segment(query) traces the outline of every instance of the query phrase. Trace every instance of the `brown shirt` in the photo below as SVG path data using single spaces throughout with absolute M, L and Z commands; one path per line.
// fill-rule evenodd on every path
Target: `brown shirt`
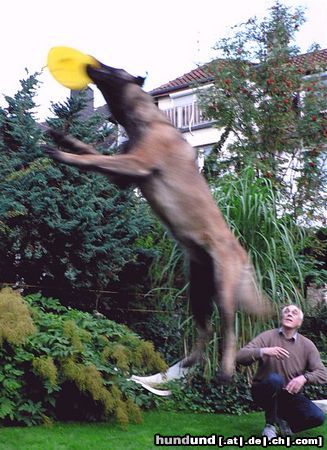
M 292 379 L 300 375 L 305 375 L 309 383 L 318 384 L 322 384 L 327 383 L 327 370 L 321 360 L 318 350 L 311 340 L 298 333 L 291 339 L 286 338 L 282 331 L 277 329 L 273 329 L 262 333 L 255 338 L 238 352 L 236 356 L 236 361 L 243 365 L 249 365 L 256 361 L 259 361 L 258 369 L 253 381 L 255 382 L 260 381 L 265 378 L 271 373 L 276 373 L 282 376 L 285 380 L 285 386 Z M 286 349 L 289 353 L 289 357 L 281 360 L 271 356 L 261 356 L 260 349 L 266 347 L 274 347 L 277 346 Z

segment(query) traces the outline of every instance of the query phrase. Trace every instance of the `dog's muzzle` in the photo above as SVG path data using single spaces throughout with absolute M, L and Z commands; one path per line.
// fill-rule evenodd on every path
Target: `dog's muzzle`
M 86 69 L 89 76 L 95 83 L 108 81 L 109 79 L 113 82 L 118 81 L 127 83 L 129 82 L 134 83 L 136 79 L 135 77 L 131 75 L 123 69 L 119 69 L 105 65 L 98 61 L 100 67 L 96 67 L 88 65 Z

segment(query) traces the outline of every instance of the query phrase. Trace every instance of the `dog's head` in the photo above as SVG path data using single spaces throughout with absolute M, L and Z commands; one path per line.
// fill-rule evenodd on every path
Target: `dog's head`
M 122 69 L 118 69 L 113 67 L 107 66 L 99 62 L 98 61 L 99 67 L 96 67 L 88 65 L 87 68 L 87 72 L 90 77 L 96 85 L 105 85 L 107 88 L 112 87 L 117 88 L 122 87 L 128 83 L 138 84 L 141 88 L 144 83 L 145 78 L 141 77 L 135 77 L 126 71 Z
M 124 126 L 124 116 L 123 111 L 129 105 L 124 105 L 125 101 L 125 94 L 127 86 L 131 84 L 136 85 L 141 88 L 144 84 L 145 78 L 141 77 L 136 77 L 128 73 L 127 71 L 108 66 L 107 66 L 99 62 L 99 67 L 87 66 L 87 73 L 102 93 L 115 119 Z

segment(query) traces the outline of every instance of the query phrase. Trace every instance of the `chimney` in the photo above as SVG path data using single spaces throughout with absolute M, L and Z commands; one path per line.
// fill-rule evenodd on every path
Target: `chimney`
M 94 93 L 92 89 L 93 88 L 87 87 L 85 89 L 79 90 L 71 90 L 70 97 L 70 98 L 74 98 L 82 93 L 85 95 L 86 100 L 86 104 L 84 108 L 81 112 L 80 115 L 82 119 L 86 119 L 91 116 L 94 112 Z

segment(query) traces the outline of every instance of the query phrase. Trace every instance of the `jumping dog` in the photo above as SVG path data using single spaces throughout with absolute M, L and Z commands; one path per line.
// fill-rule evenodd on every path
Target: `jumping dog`
M 269 310 L 269 304 L 260 293 L 255 281 L 252 267 L 246 252 L 232 234 L 215 203 L 204 178 L 197 168 L 195 150 L 184 140 L 181 134 L 168 120 L 155 104 L 151 96 L 142 90 L 144 78 L 132 76 L 124 70 L 110 67 L 99 62 L 100 68 L 87 67 L 87 73 L 102 93 L 115 120 L 124 127 L 129 138 L 122 151 L 112 156 L 100 155 L 93 147 L 71 137 L 54 130 L 48 130 L 48 134 L 59 147 L 69 150 L 76 154 L 69 153 L 45 145 L 45 152 L 56 161 L 88 170 L 105 174 L 121 188 L 134 183 L 147 200 L 154 212 L 170 231 L 173 236 L 185 250 L 189 263 L 189 298 L 198 333 L 196 342 L 190 354 L 183 359 L 182 364 L 185 367 L 200 361 L 203 357 L 205 346 L 211 335 L 210 321 L 214 303 L 218 305 L 221 319 L 223 340 L 220 376 L 222 381 L 229 381 L 234 371 L 236 346 L 234 328 L 235 311 L 239 307 L 257 316 L 265 316 Z

